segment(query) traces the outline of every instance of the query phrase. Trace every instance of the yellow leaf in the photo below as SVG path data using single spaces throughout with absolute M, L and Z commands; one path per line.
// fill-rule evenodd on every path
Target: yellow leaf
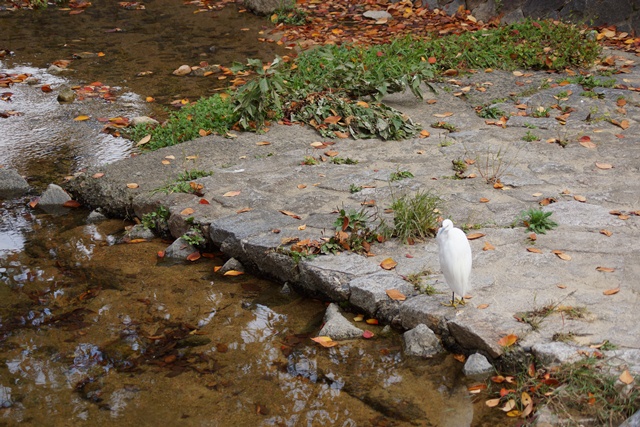
M 602 229 L 601 231 L 600 229 L 600 233 L 608 237 L 610 237 L 613 233 L 610 231 L 606 229 Z
M 315 342 L 319 344 L 324 347 L 332 347 L 338 345 L 338 342 L 332 340 L 330 337 L 326 336 L 319 336 L 311 339 Z
M 190 215 L 194 213 L 194 209 L 192 208 L 186 208 L 179 213 L 182 215 Z
M 298 230 L 302 230 L 301 231 L 306 229 L 306 224 L 302 224 L 304 225 L 300 225 L 298 228 Z
M 530 396 L 527 392 L 522 392 L 521 397 L 521 403 L 525 406 L 527 406 L 532 400 Z
M 364 315 L 360 314 L 356 316 L 352 319 L 356 322 L 362 322 L 364 319 Z
M 403 301 L 406 300 L 406 296 L 399 291 L 395 289 L 388 289 L 390 290 L 386 290 L 386 294 L 393 300 L 399 301 Z
M 139 187 L 140 186 L 136 183 L 130 183 L 126 184 L 127 187 L 131 189 L 134 189 Z
M 619 380 L 625 384 L 630 384 L 634 381 L 634 377 L 630 374 L 628 370 L 626 370 L 619 376 Z
M 90 119 L 91 116 L 87 115 L 79 115 L 72 120 L 77 121 L 85 121 L 89 119 Z
M 227 276 L 237 276 L 245 274 L 243 273 L 245 272 L 234 270 L 228 270 L 222 275 Z
M 509 417 L 518 417 L 522 415 L 521 411 L 520 411 L 516 409 L 510 411 L 505 414 Z
M 386 258 L 386 259 L 382 261 L 380 265 L 383 269 L 388 270 L 390 270 L 396 267 L 398 263 L 391 258 Z
M 505 336 L 498 340 L 498 345 L 502 346 L 503 347 L 509 347 L 513 345 L 517 342 L 518 337 L 514 334 L 510 334 Z
M 557 250 L 555 250 L 551 252 L 561 259 L 566 261 L 570 261 L 572 258 L 570 255 L 566 254 L 561 251 Z
M 430 132 L 426 130 L 422 130 L 420 133 L 421 137 L 425 137 L 425 138 L 430 136 Z
M 371 318 L 369 319 L 367 319 L 366 322 L 367 324 L 376 325 L 379 323 L 377 319 Z
M 149 134 L 140 139 L 136 145 L 136 146 L 140 146 L 148 143 L 151 139 L 151 135 Z

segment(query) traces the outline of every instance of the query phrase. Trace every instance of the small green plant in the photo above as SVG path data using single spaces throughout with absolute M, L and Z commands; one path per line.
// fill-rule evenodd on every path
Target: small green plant
M 370 245 L 378 238 L 378 231 L 370 228 L 369 223 L 373 220 L 375 215 L 368 212 L 363 208 L 358 211 L 354 209 L 347 210 L 341 209 L 337 218 L 334 223 L 335 231 L 334 236 L 325 241 L 321 248 L 321 253 L 335 253 L 336 249 L 350 251 L 358 253 L 368 253 L 370 249 Z
M 495 106 L 484 106 L 486 107 L 482 107 L 478 112 L 478 114 L 481 118 L 490 119 L 499 119 L 506 115 L 506 112 L 502 110 Z
M 450 123 L 442 121 L 438 121 L 438 122 L 433 123 L 432 122 L 431 127 L 435 128 L 444 129 L 450 132 L 455 132 L 458 130 L 456 126 Z
M 525 211 L 522 211 L 516 220 L 516 224 L 523 224 L 529 232 L 533 232 L 539 234 L 546 234 L 546 230 L 551 230 L 557 227 L 557 223 L 550 219 L 553 212 L 546 212 L 539 208 L 531 208 Z
M 311 156 L 305 156 L 301 164 L 304 165 L 316 165 L 320 164 L 320 160 L 317 159 Z
M 196 247 L 202 246 L 207 242 L 199 226 L 192 226 L 186 233 L 181 236 L 182 240 L 183 240 L 190 245 Z
M 445 137 L 443 138 L 441 138 L 441 140 L 439 144 L 440 147 L 446 147 L 451 146 L 454 142 L 453 140 Z
M 417 273 L 412 273 L 403 278 L 413 285 L 415 289 L 419 292 L 423 294 L 429 295 L 433 295 L 437 293 L 436 288 L 431 284 L 424 284 L 422 280 L 423 277 L 428 277 L 433 274 L 430 270 L 424 270 Z
M 571 94 L 567 91 L 560 91 L 562 92 L 558 92 L 555 96 L 556 99 L 561 100 L 567 100 L 570 95 Z
M 332 157 L 330 161 L 335 164 L 339 164 L 354 165 L 358 163 L 358 161 L 350 158 L 349 157 L 345 158 L 339 157 Z
M 507 145 L 505 148 L 501 147 L 497 152 L 486 152 L 482 158 L 476 157 L 474 164 L 480 176 L 489 184 L 495 185 L 495 184 L 499 183 L 501 178 L 508 173 L 511 168 L 515 165 L 520 148 L 514 154 L 511 150 L 511 147 Z
M 582 85 L 584 89 L 590 90 L 598 87 L 613 88 L 617 84 L 616 79 L 601 79 L 591 74 L 587 75 L 579 75 L 568 79 L 570 83 L 578 84 Z
M 602 93 L 597 93 L 591 90 L 587 90 L 589 91 L 584 91 L 579 95 L 581 96 L 590 98 L 595 99 L 604 99 L 605 95 Z
M 202 186 L 197 184 L 193 181 L 200 178 L 212 175 L 214 173 L 201 170 L 188 170 L 180 173 L 174 181 L 162 187 L 153 190 L 153 193 L 162 192 L 166 194 L 175 193 L 189 193 L 198 194 L 202 190 Z
M 350 184 L 349 190 L 351 194 L 356 193 L 362 191 L 363 187 L 355 184 Z
M 397 170 L 399 171 L 393 172 L 390 174 L 389 179 L 390 182 L 399 181 L 405 179 L 412 178 L 415 176 L 409 171 L 403 171 Z
M 531 116 L 535 118 L 542 118 L 549 117 L 549 108 L 543 107 L 544 106 L 539 106 L 534 110 L 532 111 Z
M 270 21 L 275 24 L 282 23 L 288 25 L 297 26 L 306 25 L 308 18 L 308 14 L 305 10 L 297 8 L 293 7 L 286 7 L 280 8 L 274 11 L 270 18 Z
M 461 178 L 462 178 L 468 167 L 467 163 L 462 159 L 458 159 L 456 160 L 452 160 L 452 165 L 454 172 L 455 170 L 456 177 Z
M 391 207 L 394 216 L 393 227 L 393 235 L 399 237 L 403 243 L 412 243 L 416 240 L 424 240 L 435 235 L 435 231 L 438 226 L 437 221 L 440 214 L 440 206 L 443 200 L 438 196 L 430 192 L 419 191 L 415 195 L 411 196 L 405 195 L 393 201 Z
M 525 141 L 530 142 L 539 141 L 540 139 L 540 137 L 534 134 L 529 130 L 528 130 L 522 138 Z
M 539 128 L 535 125 L 527 122 L 528 123 L 524 123 L 524 126 L 529 129 L 535 129 Z
M 163 206 L 160 206 L 154 211 L 146 214 L 142 216 L 141 221 L 142 225 L 147 229 L 152 230 L 157 230 L 163 232 L 168 228 L 167 222 L 170 215 L 169 210 Z

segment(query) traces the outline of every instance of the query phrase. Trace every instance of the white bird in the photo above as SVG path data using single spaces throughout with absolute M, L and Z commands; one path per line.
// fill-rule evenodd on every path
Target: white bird
M 437 234 L 436 239 L 439 249 L 439 256 L 440 266 L 446 282 L 453 292 L 451 306 L 456 307 L 455 294 L 458 294 L 461 298 L 459 303 L 464 304 L 464 299 L 465 294 L 469 288 L 469 281 L 472 265 L 472 254 L 469 242 L 464 232 L 458 228 L 455 228 L 451 220 L 445 219 Z

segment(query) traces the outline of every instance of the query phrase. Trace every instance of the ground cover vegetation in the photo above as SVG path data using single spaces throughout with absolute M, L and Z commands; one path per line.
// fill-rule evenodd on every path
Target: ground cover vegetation
M 175 112 L 160 126 L 141 125 L 130 129 L 129 135 L 134 141 L 152 135 L 145 148 L 156 149 L 212 133 L 230 136 L 233 130 L 262 131 L 275 121 L 287 124 L 301 122 L 313 127 L 325 137 L 340 138 L 375 138 L 398 140 L 415 136 L 422 128 L 403 113 L 381 103 L 381 99 L 388 94 L 409 90 L 420 99 L 425 85 L 433 91 L 432 83 L 452 72 L 488 68 L 512 70 L 519 68 L 553 70 L 588 66 L 596 60 L 600 52 L 600 44 L 575 25 L 547 21 L 525 20 L 519 23 L 440 37 L 436 34 L 419 38 L 406 36 L 375 45 L 345 44 L 326 45 L 300 53 L 297 57 L 278 57 L 268 65 L 254 59 L 230 68 L 233 72 L 248 77 L 242 85 L 187 105 Z

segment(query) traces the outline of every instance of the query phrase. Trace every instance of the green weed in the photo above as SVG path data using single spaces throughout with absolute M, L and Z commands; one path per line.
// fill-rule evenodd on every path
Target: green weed
M 429 237 L 433 237 L 438 226 L 437 222 L 439 215 L 442 199 L 438 196 L 430 192 L 419 191 L 415 195 L 411 196 L 405 195 L 393 201 L 391 207 L 394 217 L 392 235 L 401 239 L 403 243 L 412 243 L 416 240 L 425 240 Z
M 525 211 L 522 211 L 516 219 L 516 224 L 521 224 L 526 227 L 527 231 L 545 235 L 547 230 L 551 230 L 557 227 L 557 223 L 550 219 L 552 212 L 546 212 L 541 209 L 531 208 Z
M 390 174 L 389 179 L 390 182 L 399 181 L 405 179 L 412 178 L 415 176 L 409 171 L 403 171 L 397 170 L 399 171 L 393 172 Z

